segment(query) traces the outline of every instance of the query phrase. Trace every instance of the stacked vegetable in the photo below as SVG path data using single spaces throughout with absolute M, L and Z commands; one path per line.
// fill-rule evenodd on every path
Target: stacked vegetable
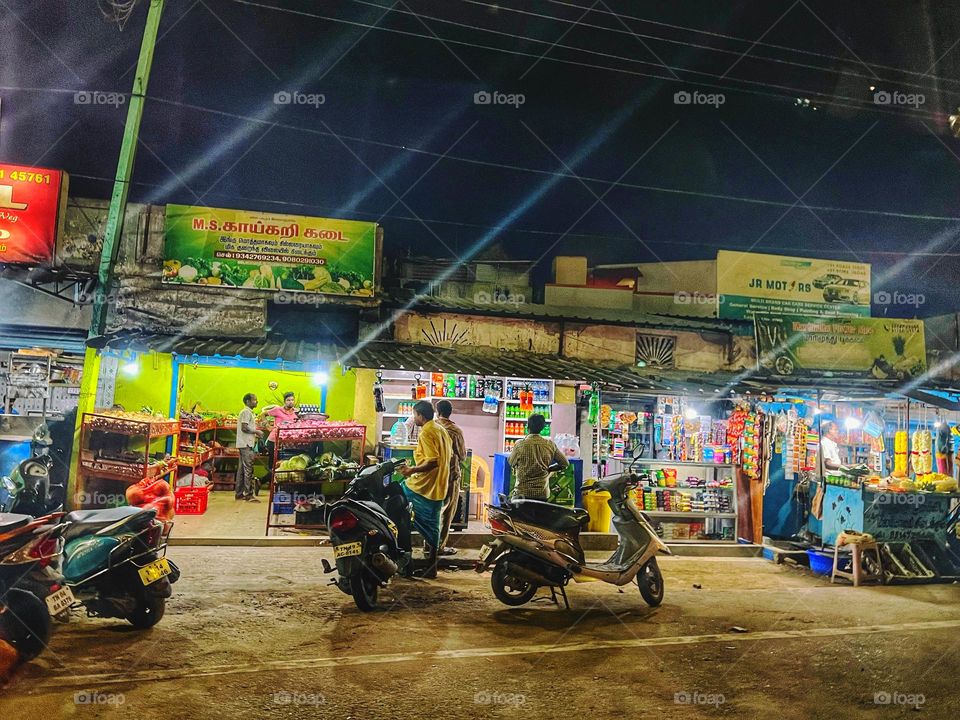
M 352 478 L 361 467 L 355 462 L 348 461 L 331 452 L 327 452 L 314 458 L 307 454 L 299 454 L 285 460 L 280 461 L 276 469 L 276 478 L 278 482 L 298 481 L 302 479 L 324 481 L 344 480 Z
M 169 283 L 224 286 L 265 290 L 288 290 L 342 295 L 373 296 L 373 281 L 356 272 L 323 265 L 301 264 L 293 267 L 267 264 L 255 265 L 242 265 L 233 260 L 216 261 L 200 257 L 192 257 L 182 263 L 178 260 L 168 260 L 164 262 L 163 281 Z

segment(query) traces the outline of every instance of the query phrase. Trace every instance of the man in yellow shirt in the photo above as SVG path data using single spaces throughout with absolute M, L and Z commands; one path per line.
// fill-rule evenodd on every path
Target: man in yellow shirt
M 414 465 L 401 468 L 399 472 L 405 477 L 402 486 L 414 512 L 414 525 L 423 537 L 426 544 L 426 569 L 422 577 L 433 578 L 437 576 L 437 556 L 440 539 L 440 528 L 441 512 L 448 487 L 452 447 L 450 438 L 446 431 L 434 421 L 434 408 L 428 401 L 422 400 L 414 405 L 413 416 L 414 422 L 419 429 L 419 435 L 414 454 Z

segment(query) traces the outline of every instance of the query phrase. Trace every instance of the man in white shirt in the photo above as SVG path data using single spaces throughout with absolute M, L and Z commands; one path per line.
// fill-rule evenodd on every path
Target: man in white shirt
M 236 435 L 236 444 L 240 457 L 235 485 L 235 499 L 250 502 L 260 502 L 255 496 L 255 482 L 253 470 L 256 440 L 263 437 L 263 432 L 257 428 L 253 410 L 258 405 L 258 400 L 255 394 L 248 393 L 243 397 L 244 407 L 238 416 Z
M 821 452 L 824 470 L 838 470 L 843 464 L 841 458 L 839 447 L 839 442 L 841 438 L 839 427 L 836 422 L 828 421 L 822 425 Z

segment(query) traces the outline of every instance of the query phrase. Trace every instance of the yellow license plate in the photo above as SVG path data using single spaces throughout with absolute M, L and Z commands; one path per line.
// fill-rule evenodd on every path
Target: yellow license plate
M 362 551 L 362 542 L 353 542 L 334 546 L 334 557 L 338 559 L 341 558 L 361 555 Z
M 169 562 L 166 558 L 161 558 L 143 567 L 138 569 L 141 580 L 144 585 L 149 585 L 172 573 L 172 569 Z

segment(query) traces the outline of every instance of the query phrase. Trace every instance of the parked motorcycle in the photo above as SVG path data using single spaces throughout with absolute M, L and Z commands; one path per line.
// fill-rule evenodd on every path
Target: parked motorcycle
M 50 632 L 52 606 L 49 601 L 45 607 L 43 598 L 55 597 L 60 588 L 53 575 L 46 574 L 59 555 L 62 542 L 60 538 L 63 527 L 58 524 L 60 513 L 37 518 L 21 514 L 0 513 L 0 640 L 15 650 L 13 662 L 3 653 L 6 659 L 0 671 L 1 676 L 14 664 L 25 662 L 37 656 L 46 645 Z
M 16 588 L 30 592 L 42 600 L 59 592 L 62 584 L 56 566 L 63 546 L 62 535 L 67 526 L 60 522 L 63 513 L 54 513 L 36 518 L 23 514 L 0 513 L 0 596 L 12 588 Z M 52 602 L 58 601 L 55 595 Z
M 83 605 L 90 616 L 124 618 L 139 629 L 153 627 L 163 616 L 167 599 L 172 595 L 171 585 L 180 577 L 179 568 L 165 556 L 171 524 L 156 520 L 156 510 L 124 506 L 110 509 L 74 511 L 65 516 L 64 546 L 61 570 L 65 588 Z
M 393 473 L 407 461 L 392 460 L 363 468 L 349 484 L 343 496 L 328 507 L 326 521 L 333 547 L 336 567 L 331 566 L 325 558 L 322 562 L 326 574 L 337 570 L 339 577 L 334 583 L 343 592 L 352 596 L 358 608 L 363 611 L 371 611 L 376 608 L 378 592 L 397 573 L 408 574 L 412 564 L 411 541 L 411 520 L 409 504 L 400 486 L 390 481 Z
M 657 536 L 649 521 L 628 495 L 630 489 L 640 483 L 640 478 L 632 472 L 603 479 L 583 489 L 584 493 L 600 490 L 609 492 L 614 525 L 619 538 L 618 547 L 609 559 L 602 563 L 587 563 L 578 535 L 590 519 L 584 509 L 565 507 L 535 500 L 509 500 L 501 494 L 501 506 L 488 506 L 488 517 L 495 539 L 482 548 L 476 570 L 481 573 L 493 565 L 491 584 L 495 596 L 506 605 L 517 606 L 530 602 L 540 587 L 550 588 L 555 598 L 558 589 L 569 610 L 565 587 L 571 579 L 577 582 L 598 580 L 619 586 L 636 582 L 642 597 L 651 607 L 662 603 L 664 591 L 663 579 L 656 558 L 657 552 L 671 554 L 668 548 Z
M 30 592 L 15 588 L 5 592 L 0 601 L 0 683 L 17 666 L 38 656 L 46 646 L 49 640 L 51 622 L 47 609 L 42 601 Z
M 54 485 L 51 481 L 52 458 L 47 455 L 38 455 L 22 461 L 13 470 L 9 476 L 0 478 L 0 512 L 25 514 L 37 517 L 60 509 L 63 493 L 61 487 Z

